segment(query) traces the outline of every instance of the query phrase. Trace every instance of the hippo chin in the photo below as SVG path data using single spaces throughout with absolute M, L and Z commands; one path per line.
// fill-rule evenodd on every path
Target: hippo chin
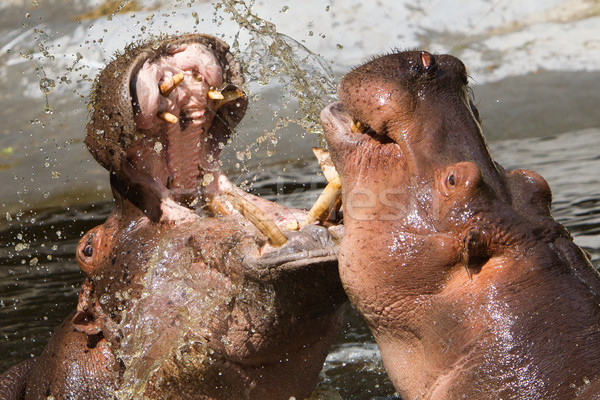
M 97 79 L 92 99 L 93 110 L 85 143 L 98 161 L 110 171 L 115 208 L 105 223 L 85 234 L 77 247 L 76 259 L 87 278 L 82 286 L 76 311 L 56 330 L 42 355 L 17 366 L 0 377 L 1 398 L 110 399 L 114 398 L 189 399 L 283 399 L 308 397 L 316 384 L 321 367 L 341 321 L 341 307 L 346 298 L 337 273 L 336 246 L 326 228 L 312 224 L 295 231 L 284 231 L 290 221 L 303 220 L 307 212 L 278 205 L 236 189 L 220 170 L 218 154 L 244 112 L 247 100 L 240 88 L 243 77 L 226 44 L 210 36 L 188 35 L 131 48 L 111 62 Z
M 597 398 L 600 388 L 600 280 L 586 253 L 574 244 L 567 230 L 550 216 L 551 192 L 544 178 L 529 170 L 507 171 L 493 161 L 482 135 L 479 113 L 468 95 L 467 74 L 463 63 L 453 56 L 411 51 L 385 55 L 353 70 L 342 79 L 338 91 L 340 101 L 330 105 L 320 114 L 331 156 L 342 181 L 345 231 L 339 254 L 339 271 L 348 296 L 365 318 L 381 350 L 383 361 L 394 385 L 403 399 L 491 399 L 544 399 Z

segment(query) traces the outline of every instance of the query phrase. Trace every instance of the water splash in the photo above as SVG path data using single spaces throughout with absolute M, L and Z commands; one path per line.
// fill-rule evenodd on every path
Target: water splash
M 48 96 L 54 89 L 56 84 L 54 80 L 47 77 L 46 78 L 45 74 L 39 79 L 39 86 L 40 90 L 45 97 L 46 103 L 44 110 L 44 112 L 49 113 L 53 112 L 49 104 Z M 40 68 L 40 71 L 43 72 L 43 69 Z
M 247 78 L 262 85 L 267 85 L 275 80 L 280 84 L 283 91 L 282 102 L 279 107 L 284 108 L 288 107 L 292 101 L 297 101 L 298 109 L 295 117 L 279 117 L 274 129 L 270 133 L 269 138 L 273 138 L 275 132 L 291 123 L 301 126 L 306 132 L 315 133 L 322 133 L 319 121 L 319 113 L 326 105 L 335 100 L 336 82 L 332 70 L 325 60 L 292 38 L 277 31 L 276 25 L 257 16 L 252 10 L 253 0 L 248 6 L 244 0 L 226 0 L 221 4 L 214 5 L 218 11 L 222 7 L 242 29 L 248 32 L 251 37 L 250 45 L 239 54 L 242 63 L 246 68 Z M 239 44 L 236 40 L 233 47 L 239 49 Z
M 179 362 L 186 358 L 204 359 L 210 357 L 210 350 L 202 340 L 207 334 L 203 330 L 212 313 L 220 306 L 228 304 L 231 300 L 236 287 L 217 274 L 208 269 L 199 268 L 194 262 L 195 251 L 186 240 L 195 231 L 194 226 L 170 231 L 161 238 L 145 268 L 146 271 L 142 279 L 143 291 L 139 299 L 132 302 L 132 306 L 123 316 L 119 329 L 123 336 L 120 348 L 116 352 L 116 356 L 122 360 L 126 368 L 122 380 L 122 384 L 115 394 L 118 399 L 132 399 L 143 398 L 148 383 L 165 362 L 172 360 Z M 129 291 L 113 294 L 119 298 L 128 299 Z M 190 351 L 190 347 L 194 348 L 193 355 L 187 354 L 181 355 Z M 230 290 L 214 290 L 216 286 Z M 195 364 L 202 365 L 202 361 Z

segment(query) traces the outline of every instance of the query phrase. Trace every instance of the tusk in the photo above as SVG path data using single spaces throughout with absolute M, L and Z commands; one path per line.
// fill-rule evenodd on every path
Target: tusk
M 287 238 L 275 223 L 259 208 L 254 204 L 239 195 L 230 192 L 225 194 L 233 207 L 256 227 L 260 232 L 266 236 L 274 247 L 279 247 L 283 245 L 287 242 Z
M 303 225 L 311 224 L 317 222 L 323 222 L 329 215 L 331 211 L 336 205 L 341 195 L 341 179 L 337 176 L 330 181 L 314 204 L 309 212 Z
M 215 100 L 223 100 L 224 98 L 223 94 L 220 91 L 216 90 L 209 90 L 208 93 L 208 98 Z
M 365 130 L 365 126 L 359 121 L 354 122 L 354 120 L 351 125 L 351 129 L 353 133 L 363 133 Z
M 335 202 L 330 209 L 330 213 L 328 215 L 326 219 L 331 219 L 335 218 L 335 217 L 342 206 L 342 199 L 341 195 L 339 196 L 338 196 Z
M 312 148 L 314 154 L 318 160 L 320 166 L 327 181 L 330 182 L 336 177 L 339 176 L 332 161 L 329 152 L 317 147 Z
M 167 112 L 161 112 L 156 116 L 162 120 L 171 124 L 176 124 L 178 121 L 178 116 L 177 118 L 174 114 Z
M 206 201 L 209 212 L 211 212 L 213 216 L 220 215 L 232 215 L 232 210 L 228 206 L 226 201 L 219 196 L 215 196 L 210 198 Z
M 295 220 L 293 220 L 286 225 L 286 230 L 291 231 L 296 231 L 300 229 L 300 225 L 299 221 Z
M 160 92 L 162 96 L 167 97 L 184 79 L 184 75 L 183 73 L 179 73 L 165 80 L 160 86 Z
M 228 90 L 220 92 L 219 93 L 222 97 L 221 99 L 217 99 L 215 102 L 214 109 L 217 110 L 222 106 L 227 103 L 231 101 L 235 100 L 244 96 L 244 92 L 238 89 L 231 89 L 233 90 Z M 210 92 L 212 91 L 209 91 L 209 98 L 210 96 Z

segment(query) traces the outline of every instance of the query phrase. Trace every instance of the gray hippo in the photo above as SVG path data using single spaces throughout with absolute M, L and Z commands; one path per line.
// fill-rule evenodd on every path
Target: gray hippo
M 484 139 L 478 110 L 470 99 L 466 68 L 460 60 L 450 55 L 435 56 L 422 50 L 387 54 L 355 69 L 342 79 L 338 89 L 339 100 L 322 111 L 321 117 L 333 163 L 341 177 L 345 232 L 338 259 L 341 278 L 349 298 L 365 318 L 379 346 L 386 370 L 402 399 L 597 399 L 600 395 L 600 279 L 587 254 L 574 244 L 568 231 L 551 217 L 551 191 L 546 181 L 534 172 L 522 169 L 507 171 L 492 159 Z
M 105 223 L 83 235 L 75 256 L 87 278 L 81 288 L 77 309 L 53 334 L 42 355 L 17 365 L 0 376 L 0 399 L 274 399 L 307 398 L 314 389 L 324 360 L 341 322 L 341 307 L 346 300 L 337 270 L 336 246 L 327 229 L 313 224 L 286 232 L 287 224 L 305 219 L 307 211 L 287 208 L 249 194 L 233 186 L 220 169 L 219 153 L 244 113 L 248 101 L 241 88 L 243 80 L 239 66 L 222 41 L 204 34 L 162 39 L 127 49 L 106 67 L 95 82 L 92 98 L 93 109 L 85 142 L 96 159 L 109 170 L 115 208 Z

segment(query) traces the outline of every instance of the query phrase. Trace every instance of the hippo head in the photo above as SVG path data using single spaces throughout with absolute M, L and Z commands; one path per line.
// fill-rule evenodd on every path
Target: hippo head
M 95 81 L 91 97 L 91 117 L 87 127 L 86 145 L 98 162 L 110 172 L 112 185 L 122 196 L 127 197 L 156 221 L 163 215 L 165 208 L 160 206 L 160 201 L 169 198 L 188 206 L 197 202 L 199 198 L 212 197 L 226 181 L 221 173 L 218 156 L 236 126 L 244 115 L 248 100 L 241 88 L 244 82 L 240 65 L 233 57 L 226 43 L 209 35 L 190 34 L 175 38 L 161 38 L 129 48 L 108 64 Z
M 469 96 L 466 69 L 461 61 L 450 55 L 434 56 L 426 52 L 411 51 L 391 54 L 374 60 L 348 73 L 341 81 L 339 88 L 340 102 L 329 105 L 321 115 L 332 158 L 343 182 L 344 216 L 347 243 L 377 234 L 379 240 L 368 244 L 371 250 L 366 253 L 355 245 L 346 247 L 345 257 L 370 259 L 372 264 L 391 258 L 409 268 L 388 273 L 409 274 L 415 279 L 419 274 L 427 275 L 428 289 L 435 290 L 446 281 L 456 265 L 469 276 L 491 257 L 497 244 L 489 227 L 489 218 L 518 217 L 513 213 L 491 216 L 483 212 L 493 207 L 500 209 L 512 208 L 513 198 L 524 213 L 549 214 L 550 192 L 546 181 L 531 171 L 521 171 L 508 174 L 493 161 L 481 132 L 479 113 Z M 425 247 L 430 251 L 413 251 Z M 412 284 L 420 285 L 417 279 Z
M 546 304 L 563 313 L 578 313 L 581 330 L 588 329 L 584 317 L 598 318 L 597 306 L 585 296 L 598 292 L 598 277 L 583 252 L 573 244 L 569 233 L 550 216 L 551 192 L 545 180 L 534 172 L 523 170 L 506 171 L 492 159 L 483 137 L 479 113 L 470 96 L 464 63 L 449 54 L 436 56 L 420 50 L 387 54 L 355 69 L 342 78 L 338 89 L 339 101 L 322 110 L 321 118 L 332 159 L 341 178 L 345 232 L 338 259 L 341 279 L 350 299 L 364 316 L 378 343 L 386 369 L 403 398 L 487 398 L 491 397 L 535 398 L 554 376 L 557 382 L 573 383 L 561 376 L 562 365 L 546 365 L 543 360 L 553 357 L 554 348 L 535 334 L 538 326 L 551 326 L 557 320 Z M 578 293 L 577 306 L 559 299 L 561 292 Z M 565 343 L 560 352 L 577 352 L 576 346 Z M 562 332 L 573 328 L 562 324 L 554 329 Z

